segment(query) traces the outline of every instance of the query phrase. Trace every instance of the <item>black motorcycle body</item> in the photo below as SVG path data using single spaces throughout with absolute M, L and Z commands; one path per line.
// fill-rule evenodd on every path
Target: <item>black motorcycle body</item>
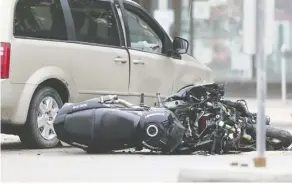
M 155 109 L 155 111 L 120 108 L 98 102 L 95 98 L 84 102 L 73 104 L 65 104 L 60 110 L 54 121 L 54 128 L 59 139 L 64 142 L 74 146 L 79 147 L 91 152 L 103 152 L 119 150 L 130 148 L 135 148 L 139 149 L 146 148 L 168 153 L 172 152 L 180 145 L 183 140 L 184 132 L 184 128 L 176 118 L 172 112 L 166 109 Z

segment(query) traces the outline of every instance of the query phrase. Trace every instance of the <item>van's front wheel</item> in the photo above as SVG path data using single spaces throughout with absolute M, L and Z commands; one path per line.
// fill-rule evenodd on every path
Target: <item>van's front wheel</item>
M 62 107 L 63 103 L 60 96 L 56 90 L 50 87 L 40 87 L 35 93 L 32 99 L 29 110 L 28 115 L 27 121 L 23 129 L 19 135 L 21 141 L 25 144 L 31 148 L 51 148 L 57 146 L 59 142 L 53 127 L 53 122 L 57 114 L 58 110 Z

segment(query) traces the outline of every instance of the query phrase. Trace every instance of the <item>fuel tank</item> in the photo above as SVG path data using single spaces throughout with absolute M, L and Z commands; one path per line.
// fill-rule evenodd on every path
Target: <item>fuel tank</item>
M 119 110 L 120 109 L 110 108 L 105 105 L 98 103 L 95 101 L 87 101 L 82 103 L 74 104 L 65 104 L 61 109 L 55 119 L 54 124 L 54 128 L 56 132 L 58 139 L 66 143 L 71 144 L 76 144 L 81 145 L 87 147 L 92 147 L 99 148 L 105 150 L 111 150 L 122 149 L 128 145 L 134 144 L 135 138 L 136 129 L 140 119 L 140 115 Z

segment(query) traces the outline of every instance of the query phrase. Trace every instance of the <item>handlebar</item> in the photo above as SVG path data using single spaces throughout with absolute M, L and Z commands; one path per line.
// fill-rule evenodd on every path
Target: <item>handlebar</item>
M 103 103 L 105 103 L 109 101 L 117 100 L 118 98 L 118 96 L 116 95 L 104 95 L 106 96 L 101 96 L 100 98 L 100 102 Z
M 127 108 L 143 109 L 144 106 L 141 106 L 135 105 L 125 100 L 121 99 L 119 99 L 117 95 L 106 95 L 104 96 L 99 96 L 101 97 L 97 100 L 101 103 L 108 104 L 117 104 L 122 105 Z
M 128 108 L 141 108 L 141 106 L 138 106 L 131 103 L 125 100 L 121 99 L 116 99 L 118 100 L 112 101 L 116 104 L 120 104 L 123 105 Z
M 124 106 L 128 108 L 136 108 L 137 106 L 125 100 L 121 99 L 119 99 L 117 95 L 104 95 L 106 96 L 102 96 L 100 97 L 100 101 L 101 103 L 110 104 L 119 104 Z

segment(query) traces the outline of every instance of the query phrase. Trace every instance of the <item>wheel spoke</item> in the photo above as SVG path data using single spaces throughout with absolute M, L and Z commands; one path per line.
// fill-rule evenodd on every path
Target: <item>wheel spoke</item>
M 42 136 L 47 139 L 49 138 L 50 129 L 51 129 L 49 125 L 45 124 L 47 125 L 43 126 L 43 131 L 41 133 Z
M 47 109 L 50 110 L 54 109 L 53 108 L 53 99 L 52 98 L 48 98 L 46 101 L 47 105 Z
M 54 120 L 55 118 L 56 117 L 59 110 L 59 108 L 54 108 L 51 112 L 51 116 L 52 116 Z
M 48 120 L 46 116 L 42 115 L 42 116 L 37 118 L 38 128 L 42 127 L 46 124 Z
M 53 124 L 51 124 L 50 129 L 51 131 L 51 135 L 56 135 L 56 133 L 54 129 Z
M 44 103 L 40 103 L 39 108 L 39 109 L 43 116 L 47 111 L 47 107 Z

